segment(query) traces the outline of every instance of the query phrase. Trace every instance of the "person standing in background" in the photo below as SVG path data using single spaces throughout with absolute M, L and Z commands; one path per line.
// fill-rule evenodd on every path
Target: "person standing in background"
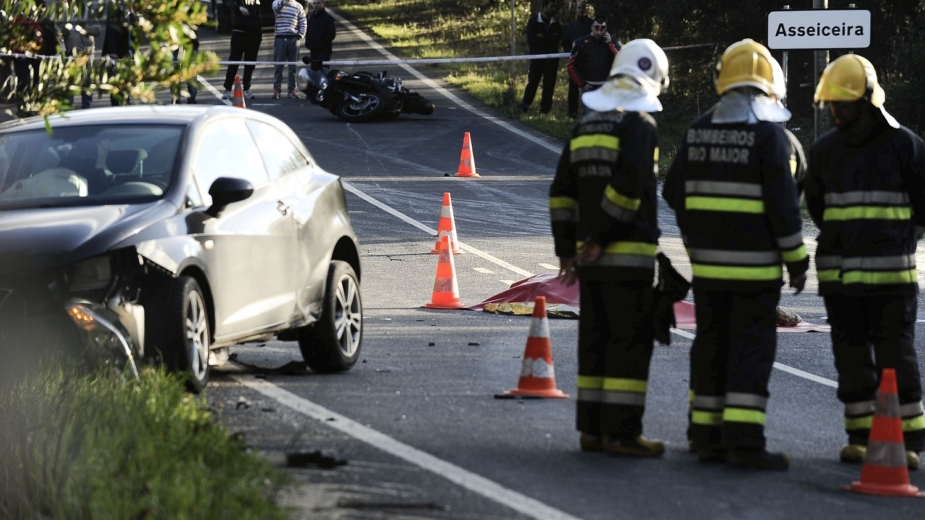
M 610 64 L 617 54 L 621 43 L 614 44 L 608 31 L 604 17 L 596 17 L 593 21 L 591 34 L 574 41 L 571 55 L 567 63 L 567 68 L 570 79 L 570 85 L 578 88 L 582 94 L 597 89 L 608 79 Z M 589 112 L 587 108 L 583 103 L 582 108 L 582 114 Z
M 325 9 L 323 0 L 314 0 L 312 4 L 314 9 L 307 22 L 305 45 L 310 52 L 310 70 L 319 70 L 323 68 L 323 62 L 330 60 L 333 52 L 332 44 L 336 36 L 335 20 Z
M 562 40 L 562 51 L 571 53 L 576 40 L 590 34 L 593 21 L 588 15 L 589 7 L 585 1 L 579 1 L 576 5 L 576 10 L 577 18 L 566 27 Z M 568 117 L 574 118 L 578 117 L 579 97 L 580 94 L 578 86 L 569 80 L 568 99 Z
M 72 57 L 78 54 L 88 54 L 92 59 L 95 52 L 95 38 L 102 34 L 102 26 L 98 18 L 99 5 L 95 2 L 88 1 L 81 12 L 76 12 L 76 18 L 59 21 L 57 25 L 58 30 L 61 35 L 66 57 Z M 92 94 L 89 89 L 91 79 L 88 73 L 82 85 L 81 98 L 81 109 L 88 109 L 92 107 Z M 91 63 L 87 62 L 87 71 L 90 71 Z M 67 6 L 67 2 L 63 2 L 63 6 Z
M 262 32 L 260 14 L 260 0 L 228 0 L 227 5 L 231 12 L 232 26 L 229 61 L 256 61 L 262 40 Z M 222 100 L 231 98 L 234 81 L 239 65 L 233 64 L 228 66 L 223 86 L 224 90 Z M 251 88 L 251 82 L 255 65 L 245 65 L 242 81 L 244 99 L 253 99 Z
M 295 62 L 298 58 L 298 45 L 306 33 L 306 17 L 302 6 L 295 0 L 274 0 L 272 6 L 276 17 L 274 51 L 274 62 Z M 288 68 L 288 79 L 287 86 L 289 99 L 300 99 L 295 87 L 296 66 L 292 63 Z M 276 65 L 274 71 L 274 91 L 271 99 L 279 99 L 281 92 L 283 65 Z
M 530 54 L 551 54 L 556 53 L 562 34 L 561 24 L 554 18 L 556 7 L 555 0 L 544 0 L 542 10 L 529 19 L 526 29 L 526 33 Z M 528 79 L 521 105 L 523 112 L 527 112 L 534 99 L 541 80 L 543 81 L 540 111 L 545 114 L 551 110 L 558 66 L 558 58 L 530 59 Z

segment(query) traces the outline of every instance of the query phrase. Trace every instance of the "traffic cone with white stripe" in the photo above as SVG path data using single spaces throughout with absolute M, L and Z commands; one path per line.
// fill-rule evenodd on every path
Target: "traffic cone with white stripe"
M 242 108 L 246 108 L 244 98 L 241 80 L 239 76 L 235 76 L 233 90 L 232 102 L 232 106 Z
M 873 495 L 900 497 L 925 497 L 925 493 L 921 493 L 917 487 L 911 485 L 908 471 L 900 411 L 895 369 L 887 368 L 883 370 L 876 406 L 860 480 L 845 488 L 850 491 Z
M 438 224 L 437 239 L 434 248 L 431 253 L 440 253 L 445 248 L 443 237 L 450 236 L 450 249 L 454 255 L 463 253 L 458 247 L 458 240 L 455 226 L 455 222 L 451 202 L 450 193 L 444 192 L 440 219 Z
M 443 235 L 444 246 L 440 252 L 435 279 L 431 302 L 426 304 L 424 307 L 438 309 L 457 309 L 465 307 L 460 300 L 453 256 L 450 252 L 449 239 L 449 235 Z
M 535 301 L 534 310 L 531 320 L 531 324 L 523 358 L 521 373 L 517 388 L 505 392 L 495 397 L 522 396 L 553 398 L 568 398 L 569 396 L 556 387 L 555 377 L 549 330 L 548 319 L 546 313 L 546 296 L 538 296 Z
M 469 131 L 464 133 L 464 138 L 458 170 L 455 176 L 458 177 L 481 177 L 476 171 L 476 169 Z

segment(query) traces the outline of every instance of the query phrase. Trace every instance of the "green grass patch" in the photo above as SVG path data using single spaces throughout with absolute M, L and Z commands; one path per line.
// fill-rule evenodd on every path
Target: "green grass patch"
M 284 519 L 287 513 L 274 502 L 285 481 L 267 460 L 247 451 L 213 420 L 203 398 L 187 394 L 180 379 L 161 370 L 147 369 L 139 379 L 125 382 L 114 376 L 83 376 L 59 368 L 46 370 L 41 374 L 0 393 L 0 519 Z

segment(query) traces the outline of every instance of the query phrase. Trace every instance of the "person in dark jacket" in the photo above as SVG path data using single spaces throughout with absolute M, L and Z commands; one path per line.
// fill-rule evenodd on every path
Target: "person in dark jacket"
M 117 60 L 133 55 L 132 38 L 132 32 L 131 27 L 135 22 L 134 14 L 126 10 L 122 3 L 114 2 L 109 6 L 104 32 L 104 41 L 101 52 L 104 57 L 109 57 L 111 61 L 111 70 L 113 74 L 116 72 Z M 119 92 L 110 94 L 111 106 L 130 104 L 130 100 L 127 93 Z
M 229 61 L 256 61 L 262 40 L 262 34 L 260 6 L 260 0 L 227 0 L 227 6 L 231 12 L 232 26 Z M 228 66 L 223 86 L 224 91 L 221 99 L 229 99 L 232 95 L 232 90 L 239 67 L 236 63 Z M 243 95 L 246 100 L 254 99 L 251 90 L 253 72 L 256 65 L 245 65 L 242 81 Z
M 925 447 L 925 417 L 923 413 L 921 379 L 915 344 L 915 330 L 919 289 L 916 265 L 917 240 L 925 229 L 925 143 L 916 133 L 898 123 L 884 108 L 885 95 L 872 64 L 860 55 L 848 54 L 833 61 L 822 73 L 813 100 L 828 107 L 836 127 L 819 138 L 810 150 L 810 167 L 806 183 L 806 203 L 811 217 L 819 228 L 815 259 L 820 294 L 823 298 L 829 320 L 838 382 L 837 396 L 844 404 L 844 423 L 849 443 L 841 449 L 840 459 L 845 462 L 863 462 L 869 455 L 867 448 L 883 368 L 895 368 L 900 409 L 892 411 L 901 418 L 908 469 L 919 470 L 921 453 Z M 896 465 L 897 460 L 882 460 L 883 465 Z
M 642 420 L 645 406 L 649 368 L 654 346 L 652 310 L 657 241 L 660 234 L 657 215 L 657 127 L 650 113 L 663 109 L 657 97 L 668 84 L 668 60 L 661 48 L 649 39 L 631 41 L 614 60 L 610 81 L 602 88 L 585 94 L 584 102 L 596 110 L 580 119 L 562 152 L 549 193 L 550 216 L 555 252 L 560 262 L 559 279 L 568 286 L 579 281 L 581 309 L 578 334 L 578 387 L 576 422 L 581 450 L 637 457 L 656 457 L 664 454 L 664 443 L 642 437 Z
M 305 46 L 310 52 L 310 70 L 322 70 L 324 61 L 330 61 L 333 50 L 332 44 L 336 36 L 335 19 L 325 10 L 323 0 L 313 0 L 314 10 L 308 19 L 305 40 Z
M 809 261 L 802 235 L 802 223 L 792 165 L 793 147 L 780 123 L 790 120 L 790 113 L 774 98 L 774 59 L 763 45 L 746 38 L 728 47 L 721 58 L 715 86 L 721 101 L 690 125 L 664 182 L 663 197 L 675 214 L 692 265 L 697 334 L 692 347 L 693 400 L 691 404 L 691 437 L 700 463 L 728 462 L 735 467 L 783 471 L 790 465 L 785 454 L 766 451 L 765 425 L 769 382 L 776 350 L 777 305 L 782 291 L 784 263 L 789 274 L 790 285 L 799 293 L 804 289 Z
M 617 54 L 620 44 L 613 42 L 610 35 L 607 31 L 606 20 L 602 17 L 596 17 L 593 22 L 591 33 L 575 41 L 572 48 L 571 55 L 567 63 L 567 68 L 570 79 L 570 85 L 574 86 L 584 93 L 600 87 L 608 77 L 610 65 Z M 588 110 L 583 106 L 582 114 Z
M 589 8 L 587 3 L 582 0 L 576 3 L 576 11 L 577 17 L 565 28 L 562 40 L 562 50 L 565 52 L 572 52 L 573 45 L 576 40 L 590 34 L 593 21 L 588 15 Z M 568 117 L 574 118 L 579 116 L 578 110 L 580 93 L 579 89 L 574 83 L 570 81 L 568 93 Z
M 526 29 L 526 33 L 530 54 L 552 54 L 557 52 L 562 35 L 562 27 L 555 18 L 556 0 L 543 0 L 543 10 L 530 17 Z M 558 66 L 558 58 L 530 59 L 528 79 L 521 105 L 523 111 L 527 112 L 534 99 L 542 79 L 542 95 L 540 109 L 541 113 L 547 113 L 551 110 Z

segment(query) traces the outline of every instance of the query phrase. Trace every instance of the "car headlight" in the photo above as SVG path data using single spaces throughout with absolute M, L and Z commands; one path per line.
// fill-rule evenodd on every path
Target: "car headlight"
M 82 261 L 74 265 L 71 271 L 69 279 L 69 288 L 72 292 L 83 291 L 90 291 L 105 288 L 110 284 L 112 277 L 111 258 L 107 255 L 96 257 Z

